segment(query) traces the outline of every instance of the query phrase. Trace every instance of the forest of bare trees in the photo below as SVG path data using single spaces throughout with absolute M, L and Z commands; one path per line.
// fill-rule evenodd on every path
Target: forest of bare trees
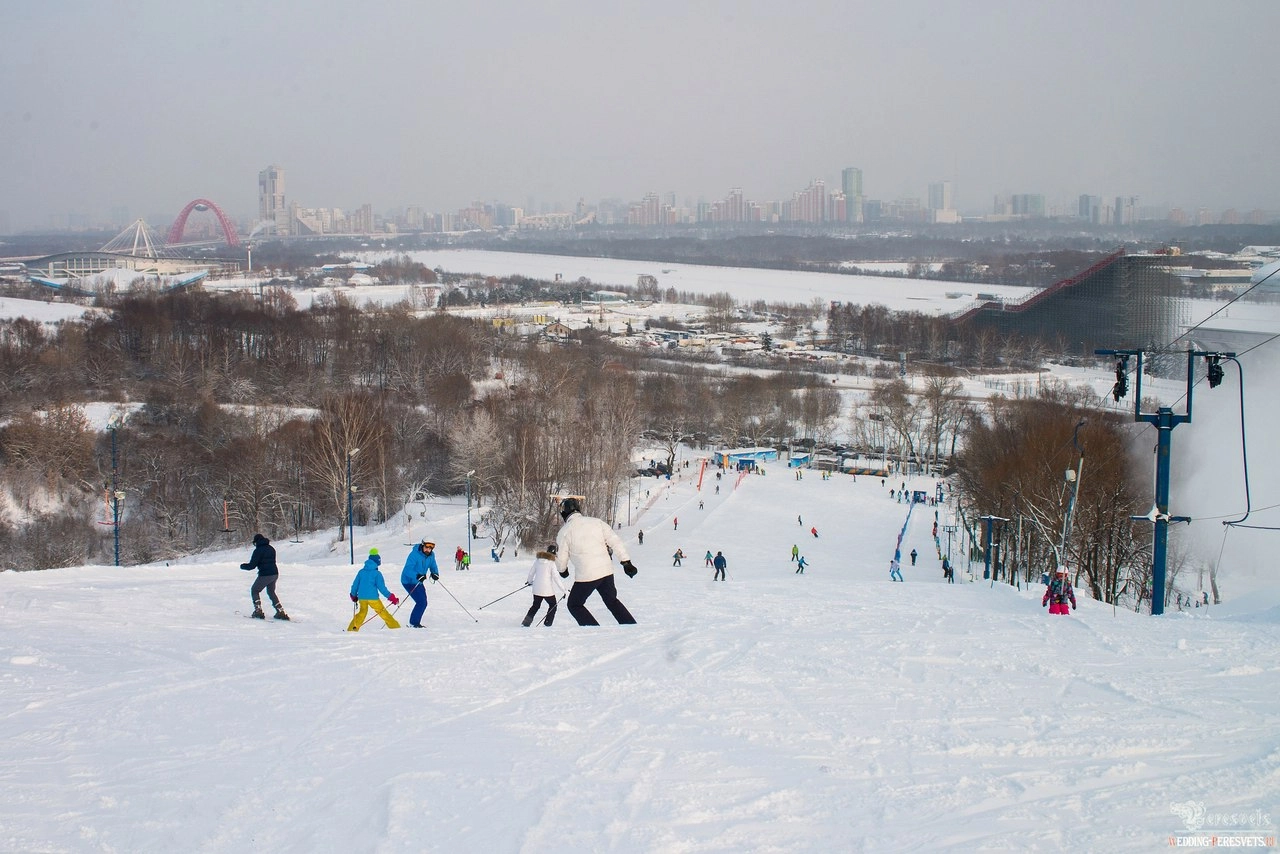
M 1027 580 L 1047 566 L 1051 533 L 1062 523 L 1062 470 L 1069 465 L 1071 430 L 1088 404 L 1051 385 L 1035 398 L 995 399 L 981 408 L 962 397 L 960 383 L 941 365 L 910 389 L 885 362 L 875 389 L 850 411 L 824 374 L 791 368 L 729 372 L 721 362 L 641 355 L 587 328 L 568 346 L 515 338 L 487 324 L 411 305 L 357 308 L 337 294 L 301 311 L 287 291 L 268 287 L 259 295 L 188 292 L 129 294 L 80 320 L 48 326 L 21 319 L 0 322 L 0 566 L 27 569 L 111 561 L 115 493 L 119 494 L 121 561 L 130 565 L 242 542 L 256 530 L 275 538 L 326 529 L 345 539 L 348 463 L 356 524 L 385 521 L 432 494 L 459 494 L 466 482 L 484 507 L 479 534 L 493 543 L 543 543 L 554 531 L 553 495 L 582 494 L 592 511 L 609 519 L 632 474 L 636 448 L 661 449 L 669 465 L 681 446 L 831 444 L 851 431 L 855 450 L 942 469 L 953 465 L 967 519 L 987 513 L 1025 520 L 1021 528 L 1001 528 L 1006 564 Z M 1083 435 L 1090 459 L 1068 558 L 1097 598 L 1114 602 L 1140 595 L 1145 549 L 1126 518 L 1138 500 L 1119 424 L 1092 414 Z M 908 333 L 927 343 L 929 323 L 868 308 L 856 312 L 857 336 L 873 347 Z M 122 416 L 112 431 L 91 429 L 82 407 L 106 402 Z M 731 299 L 720 309 L 727 325 L 734 309 Z

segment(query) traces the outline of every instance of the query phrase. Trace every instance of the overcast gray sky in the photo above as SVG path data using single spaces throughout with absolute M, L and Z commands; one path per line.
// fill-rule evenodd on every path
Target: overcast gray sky
M 1139 195 L 1141 205 L 1280 210 L 1280 3 L 1275 0 L 792 0 L 596 2 L 486 2 L 277 0 L 192 3 L 179 0 L 53 0 L 7 3 L 0 67 L 0 206 L 16 229 L 47 225 L 52 215 L 175 215 L 191 198 L 209 197 L 236 218 L 254 216 L 258 171 L 273 163 L 285 169 L 287 197 L 306 206 L 453 209 L 475 200 L 564 202 L 675 191 L 678 201 L 721 198 L 734 186 L 756 201 L 785 199 L 816 177 L 837 185 L 842 167 L 859 166 L 869 198 L 925 197 L 930 181 L 952 179 L 961 210 L 988 211 L 994 193 L 1044 193 L 1051 202 L 1089 195 Z

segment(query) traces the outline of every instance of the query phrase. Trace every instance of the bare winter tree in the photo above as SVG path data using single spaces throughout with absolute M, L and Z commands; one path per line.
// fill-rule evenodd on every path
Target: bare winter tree
M 386 431 L 379 418 L 379 410 L 371 396 L 357 391 L 329 396 L 321 405 L 321 414 L 314 424 L 307 460 L 310 476 L 323 484 L 338 520 L 339 541 L 344 541 L 346 536 L 348 459 L 351 465 L 353 490 L 358 489 L 362 478 L 373 467 L 364 460 L 377 460 Z

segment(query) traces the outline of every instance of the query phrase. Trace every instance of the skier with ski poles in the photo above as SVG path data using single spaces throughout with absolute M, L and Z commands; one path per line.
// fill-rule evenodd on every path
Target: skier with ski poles
M 713 576 L 713 580 L 718 579 L 724 581 L 727 577 L 726 573 L 727 563 L 726 559 L 721 551 L 717 551 L 713 561 L 715 572 Z
M 608 524 L 600 519 L 583 515 L 579 499 L 570 495 L 561 502 L 560 513 L 564 523 L 557 536 L 556 566 L 562 578 L 567 578 L 569 574 L 568 566 L 572 560 L 576 577 L 568 596 L 568 610 L 580 625 L 600 625 L 583 603 L 593 592 L 597 592 L 619 624 L 635 624 L 634 618 L 617 596 L 611 556 L 618 558 L 628 577 L 634 577 L 637 572 L 622 541 Z
M 265 589 L 276 611 L 274 618 L 286 621 L 290 619 L 284 610 L 275 590 L 278 579 L 278 570 L 275 550 L 268 539 L 260 533 L 255 533 L 252 541 L 254 548 L 249 561 L 240 565 L 240 569 L 249 571 L 257 569 L 258 574 L 251 588 L 251 596 L 254 606 L 251 616 L 258 619 L 265 619 L 260 600 L 261 592 Z
M 383 620 L 389 629 L 398 629 L 400 625 L 381 603 L 380 595 L 384 596 L 394 605 L 399 605 L 399 599 L 387 589 L 383 576 L 379 568 L 382 559 L 376 547 L 370 549 L 368 558 L 353 580 L 350 592 L 351 601 L 359 605 L 346 630 L 356 632 L 364 623 L 368 611 L 371 607 Z
M 429 603 L 424 584 L 429 575 L 432 583 L 438 583 L 439 571 L 434 552 L 435 543 L 424 537 L 419 545 L 410 551 L 403 568 L 400 580 L 402 585 L 415 604 L 410 616 L 409 627 L 422 628 L 421 622 Z
M 526 627 L 531 626 L 544 600 L 548 605 L 548 613 L 541 623 L 548 628 L 553 624 L 558 605 L 558 597 L 566 592 L 556 573 L 555 558 L 558 548 L 553 542 L 544 551 L 538 551 L 528 575 L 526 586 L 532 586 L 533 601 L 521 624 Z

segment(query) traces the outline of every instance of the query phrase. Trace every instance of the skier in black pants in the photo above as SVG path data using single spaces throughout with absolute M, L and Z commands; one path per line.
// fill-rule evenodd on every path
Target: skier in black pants
M 265 589 L 276 612 L 273 618 L 283 620 L 291 619 L 284 610 L 275 591 L 278 575 L 275 550 L 265 536 L 257 532 L 252 539 L 254 550 L 248 562 L 240 565 L 241 570 L 250 570 L 257 569 L 258 575 L 250 589 L 254 607 L 252 618 L 265 619 L 260 600 L 261 592 Z
M 722 581 L 726 579 L 726 573 L 727 561 L 721 551 L 717 551 L 713 561 L 713 566 L 716 572 L 713 576 L 713 580 L 718 579 Z
M 597 592 L 619 624 L 635 624 L 634 618 L 617 596 L 612 566 L 612 558 L 617 557 L 628 577 L 634 577 L 637 572 L 622 541 L 607 523 L 597 518 L 582 515 L 579 499 L 571 496 L 561 502 L 560 512 L 564 523 L 557 537 L 556 567 L 562 577 L 569 577 L 568 565 L 572 561 L 575 572 L 575 580 L 570 590 L 567 601 L 568 610 L 580 625 L 600 625 L 583 603 L 593 592 Z

